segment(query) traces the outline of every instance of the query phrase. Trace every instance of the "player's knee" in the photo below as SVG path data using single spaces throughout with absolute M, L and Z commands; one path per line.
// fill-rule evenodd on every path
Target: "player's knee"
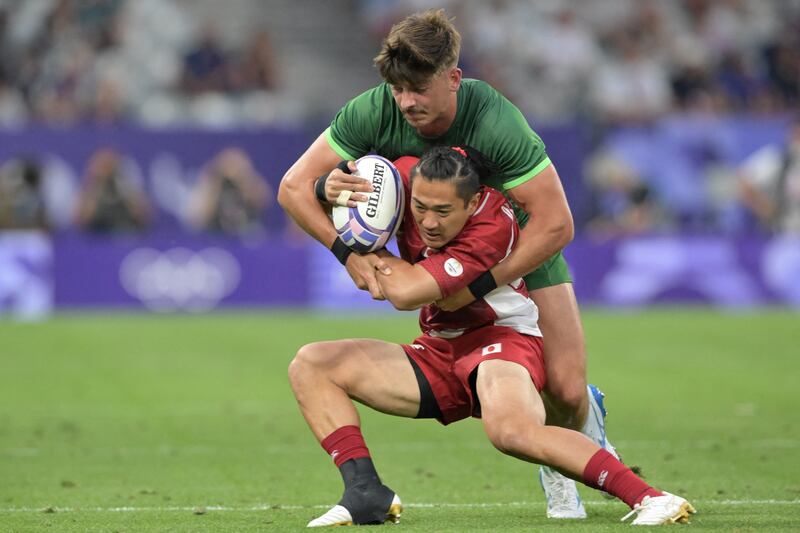
M 324 353 L 321 349 L 320 343 L 313 343 L 302 346 L 290 363 L 288 370 L 289 379 L 293 388 L 300 386 L 308 378 L 322 370 L 324 359 Z
M 578 379 L 571 382 L 567 381 L 557 382 L 548 382 L 548 387 L 547 389 L 549 400 L 555 404 L 561 411 L 575 412 L 579 412 L 583 410 L 587 404 L 588 400 L 586 386 L 583 380 Z
M 290 384 L 293 390 L 298 390 L 307 374 L 306 369 L 306 364 L 304 358 L 302 356 L 304 345 L 297 353 L 290 363 L 288 369 L 288 376 Z
M 295 390 L 307 383 L 317 383 L 321 380 L 330 381 L 343 386 L 348 379 L 348 374 L 352 373 L 352 364 L 346 356 L 346 344 L 338 342 L 320 342 L 308 344 L 301 347 L 290 364 L 288 369 L 290 383 Z
M 488 420 L 484 419 L 484 427 L 488 437 L 493 446 L 503 453 L 508 455 L 517 456 L 524 452 L 528 452 L 531 446 L 531 442 L 527 424 L 516 423 L 513 419 L 506 418 L 502 420 Z

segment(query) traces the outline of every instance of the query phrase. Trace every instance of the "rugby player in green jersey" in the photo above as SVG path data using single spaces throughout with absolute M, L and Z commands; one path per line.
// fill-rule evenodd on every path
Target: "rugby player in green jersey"
M 419 156 L 432 145 L 470 145 L 484 154 L 501 169 L 487 184 L 503 192 L 511 200 L 521 226 L 520 243 L 511 255 L 475 280 L 469 287 L 437 304 L 444 310 L 454 310 L 517 278 L 524 277 L 530 296 L 539 308 L 547 376 L 547 423 L 581 431 L 615 455 L 605 436 L 603 396 L 595 386 L 587 385 L 585 347 L 581 322 L 569 272 L 561 251 L 573 238 L 573 220 L 557 171 L 547 156 L 543 142 L 512 103 L 487 84 L 479 80 L 463 79 L 458 64 L 461 37 L 442 10 L 432 10 L 407 17 L 392 28 L 374 62 L 385 82 L 347 102 L 328 127 L 286 173 L 280 185 L 278 200 L 291 217 L 308 233 L 334 252 L 359 288 L 368 290 L 374 298 L 383 298 L 373 267 L 375 259 L 349 252 L 336 233 L 327 213 L 317 199 L 351 206 L 366 199 L 371 187 L 365 180 L 348 175 L 339 162 L 353 160 L 372 151 L 392 160 L 404 155 Z M 558 518 L 585 518 L 585 511 L 573 481 L 544 466 L 540 471 L 540 479 L 548 500 L 548 516 Z M 383 273 L 390 272 L 389 266 L 378 261 L 377 266 Z

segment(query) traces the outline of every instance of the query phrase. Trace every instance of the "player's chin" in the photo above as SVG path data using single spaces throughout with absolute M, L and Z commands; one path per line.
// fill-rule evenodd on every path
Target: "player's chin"
M 439 237 L 431 237 L 422 235 L 422 239 L 426 246 L 430 248 L 439 248 L 446 244 L 443 238 Z

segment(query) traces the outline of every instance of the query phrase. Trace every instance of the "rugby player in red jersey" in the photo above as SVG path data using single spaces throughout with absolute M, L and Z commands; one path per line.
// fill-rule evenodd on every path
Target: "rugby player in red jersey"
M 489 167 L 482 155 L 464 148 L 435 147 L 420 158 L 404 157 L 395 162 L 404 180 L 408 202 L 398 240 L 402 259 L 385 252 L 365 256 L 378 271 L 388 264 L 391 275 L 376 274 L 383 295 L 399 310 L 419 309 L 422 334 L 410 344 L 400 345 L 372 339 L 348 339 L 303 345 L 289 367 L 289 379 L 301 410 L 313 433 L 340 470 L 346 489 L 339 503 L 307 525 L 313 527 L 398 521 L 402 510 L 401 500 L 379 478 L 360 430 L 360 421 L 353 399 L 381 412 L 406 417 L 435 418 L 445 425 L 471 416 L 480 417 L 489 440 L 502 452 L 520 459 L 548 466 L 569 477 L 620 498 L 635 511 L 635 524 L 650 525 L 686 521 L 694 509 L 685 499 L 650 487 L 614 456 L 577 431 L 545 425 L 545 409 L 540 393 L 547 381 L 536 305 L 529 297 L 522 278 L 498 287 L 457 311 L 445 311 L 435 303 L 463 289 L 479 275 L 508 257 L 518 243 L 519 231 L 513 210 L 501 193 L 480 184 Z

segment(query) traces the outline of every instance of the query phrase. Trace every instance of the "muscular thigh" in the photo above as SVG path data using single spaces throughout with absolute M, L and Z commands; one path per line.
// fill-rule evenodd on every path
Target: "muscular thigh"
M 335 367 L 332 378 L 342 386 L 352 398 L 379 411 L 394 415 L 412 417 L 416 416 L 419 410 L 420 398 L 419 386 L 413 369 L 404 351 L 400 345 L 372 339 L 352 339 L 319 344 L 330 344 L 338 362 Z
M 514 362 L 499 360 L 488 360 L 481 363 L 477 369 L 476 390 L 481 403 L 482 413 L 485 423 L 518 421 L 523 424 L 534 420 L 537 424 L 543 424 L 545 419 L 545 409 L 539 394 L 530 377 L 528 370 Z
M 578 307 L 571 282 L 530 290 L 530 296 L 539 308 L 539 326 L 542 332 L 544 344 L 544 356 L 548 380 L 548 390 L 563 388 L 568 383 L 577 387 L 585 387 L 586 375 L 586 362 L 584 338 Z

